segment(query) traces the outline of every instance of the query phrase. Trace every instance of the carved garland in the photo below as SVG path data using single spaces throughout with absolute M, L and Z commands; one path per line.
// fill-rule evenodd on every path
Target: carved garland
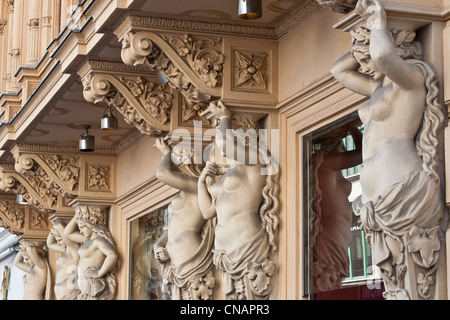
M 221 88 L 222 80 L 222 71 L 224 59 L 224 55 L 217 50 L 221 42 L 220 38 L 214 39 L 196 39 L 186 34 L 183 39 L 176 37 L 160 36 L 152 32 L 142 31 L 135 34 L 131 32 L 126 33 L 120 40 L 122 43 L 122 59 L 126 64 L 135 66 L 140 64 L 144 64 L 149 66 L 153 69 L 163 73 L 170 82 L 170 85 L 180 91 L 189 100 L 197 102 L 208 102 L 215 98 L 222 96 Z

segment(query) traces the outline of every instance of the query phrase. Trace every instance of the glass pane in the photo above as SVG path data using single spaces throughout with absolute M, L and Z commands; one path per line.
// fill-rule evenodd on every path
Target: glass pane
M 154 245 L 164 232 L 167 225 L 167 206 L 165 206 L 131 222 L 131 264 L 130 287 L 132 300 L 170 300 L 170 288 L 163 283 L 161 276 L 161 272 L 160 265 L 155 258 L 153 250 Z
M 365 275 L 366 257 L 366 250 L 360 230 L 352 231 L 354 226 L 353 211 L 350 202 L 360 195 L 359 178 L 359 167 L 362 161 L 361 147 L 362 141 L 362 128 L 358 115 L 355 113 L 311 133 L 303 138 L 304 166 L 304 177 L 305 192 L 304 196 L 305 210 L 305 240 L 306 244 L 305 269 L 307 294 L 323 292 L 339 289 L 343 286 L 343 280 L 352 274 Z

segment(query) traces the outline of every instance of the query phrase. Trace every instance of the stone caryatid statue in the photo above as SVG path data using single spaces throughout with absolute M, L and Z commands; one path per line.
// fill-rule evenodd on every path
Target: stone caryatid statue
M 50 268 L 49 268 L 47 252 L 44 248 L 45 243 L 39 241 L 21 240 L 20 243 L 20 249 L 15 258 L 14 263 L 16 267 L 27 273 L 23 278 L 24 282 L 24 300 L 49 300 L 50 298 L 51 283 Z
M 204 219 L 200 210 L 197 192 L 198 178 L 202 172 L 203 164 L 198 164 L 188 155 L 178 155 L 178 159 L 186 158 L 188 163 L 173 163 L 172 158 L 172 149 L 162 138 L 158 138 L 155 146 L 163 153 L 163 158 L 158 168 L 156 175 L 159 180 L 181 191 L 173 199 L 168 207 L 169 215 L 168 228 L 155 244 L 154 249 L 155 256 L 162 267 L 162 276 L 165 282 L 171 284 L 172 300 L 207 300 L 211 298 L 215 283 L 215 279 L 212 273 L 213 259 L 212 250 L 214 242 L 214 221 Z M 182 148 L 181 152 L 186 151 Z
M 277 174 L 262 174 L 261 169 L 269 162 L 261 159 L 255 163 L 248 161 L 250 152 L 258 153 L 254 145 L 245 145 L 244 141 L 239 139 L 235 143 L 234 134 L 227 134 L 227 130 L 232 128 L 230 112 L 223 103 L 221 101 L 211 103 L 202 114 L 210 118 L 214 117 L 217 121 L 215 142 L 222 155 L 227 158 L 227 163 L 231 163 L 229 170 L 216 181 L 215 177 L 218 169 L 217 163 L 207 162 L 198 182 L 199 205 L 206 220 L 217 217 L 217 224 L 215 230 L 214 263 L 217 268 L 222 271 L 223 290 L 229 299 L 253 300 L 260 299 L 268 299 L 271 291 L 271 277 L 274 273 L 276 268 L 275 263 L 271 259 L 276 249 L 276 240 L 278 229 L 278 185 Z M 245 161 L 237 161 L 238 150 L 234 150 L 233 155 L 225 151 L 231 148 L 245 148 Z
M 112 236 L 108 228 L 105 224 L 106 214 L 105 210 L 101 206 L 83 205 L 79 205 L 75 207 L 76 213 L 72 219 L 67 225 L 64 231 L 64 235 L 72 241 L 82 244 L 78 250 L 79 258 L 77 273 L 78 279 L 77 281 L 80 292 L 77 298 L 79 300 L 112 300 L 115 294 L 116 280 L 113 271 L 118 258 L 118 254 L 115 248 Z
M 362 135 L 358 127 L 359 120 L 328 132 L 317 139 L 313 141 L 315 152 L 313 156 L 313 210 L 314 214 L 313 223 L 314 236 L 313 257 L 313 289 L 315 293 L 342 288 L 342 278 L 348 277 L 350 264 L 348 250 L 352 240 L 351 228 L 352 224 L 352 206 L 349 199 L 352 189 L 352 183 L 343 176 L 342 170 L 352 168 L 362 163 L 361 145 L 362 141 Z M 343 140 L 350 133 L 357 148 L 348 152 L 345 146 Z
M 78 252 L 80 244 L 74 241 L 70 240 L 68 236 L 64 234 L 64 232 L 66 225 L 62 219 L 57 217 L 51 217 L 49 221 L 52 221 L 53 225 L 47 238 L 47 247 L 55 252 L 60 253 L 56 261 L 57 268 L 56 273 L 54 287 L 55 296 L 57 300 L 76 300 L 80 292 L 77 281 L 77 275 L 78 263 L 80 258 Z
M 331 71 L 338 81 L 351 90 L 371 98 L 359 110 L 359 115 L 364 125 L 363 142 L 363 162 L 360 177 L 363 195 L 353 203 L 354 210 L 360 216 L 372 250 L 375 264 L 380 268 L 386 291 L 383 296 L 387 299 L 440 299 L 438 280 L 441 273 L 441 265 L 447 219 L 442 193 L 442 151 L 444 123 L 446 112 L 439 100 L 438 76 L 433 66 L 420 60 L 422 49 L 420 43 L 414 41 L 415 32 L 401 30 L 388 30 L 385 11 L 378 1 L 359 0 L 355 11 L 368 23 L 352 32 L 353 46 L 351 51 L 335 63 Z

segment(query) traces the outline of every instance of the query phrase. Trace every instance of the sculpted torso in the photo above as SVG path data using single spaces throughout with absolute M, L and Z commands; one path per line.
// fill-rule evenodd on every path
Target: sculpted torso
M 59 297 L 64 296 L 68 289 L 72 289 L 75 287 L 74 280 L 76 279 L 76 275 L 78 266 L 79 256 L 76 249 L 68 249 L 60 255 L 56 262 L 58 269 L 58 271 L 55 276 L 55 286 L 54 288 L 56 296 Z
M 47 270 L 39 268 L 35 266 L 35 267 L 31 268 L 29 272 L 23 277 L 24 283 L 24 300 L 43 300 L 43 293 L 45 289 L 46 285 L 47 274 Z
M 168 239 L 166 247 L 173 263 L 177 265 L 184 262 L 193 256 L 197 250 L 202 240 L 200 231 L 205 221 L 201 215 L 198 203 L 197 193 L 189 193 L 181 191 L 172 201 L 169 207 L 169 216 Z
M 374 201 L 382 191 L 383 186 L 388 186 L 400 180 L 404 174 L 413 171 L 420 170 L 422 162 L 416 150 L 414 140 L 421 123 L 425 100 L 425 89 L 421 87 L 410 90 L 401 90 L 392 82 L 386 85 L 378 87 L 370 99 L 358 112 L 364 125 L 363 150 L 363 165 L 361 171 L 361 179 L 363 194 L 363 202 Z
M 215 184 L 211 188 L 211 194 L 216 200 L 217 205 L 216 209 L 218 214 L 218 223 L 215 230 L 215 247 L 222 250 L 230 251 L 254 236 L 261 230 L 261 220 L 259 216 L 259 207 L 262 201 L 262 190 L 265 183 L 265 176 L 260 174 L 260 166 L 256 165 L 252 166 L 237 165 L 229 171 Z
M 103 263 L 105 255 L 98 249 L 98 245 L 102 245 L 98 242 L 107 241 L 101 238 L 96 238 L 92 239 L 86 239 L 85 243 L 80 247 L 78 251 L 80 258 L 78 267 L 80 272 L 79 273 L 79 277 L 87 270 L 91 267 L 100 268 Z

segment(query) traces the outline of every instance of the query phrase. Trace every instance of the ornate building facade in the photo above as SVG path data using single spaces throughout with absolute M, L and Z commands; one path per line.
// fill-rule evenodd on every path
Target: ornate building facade
M 446 156 L 448 105 L 450 101 L 450 2 L 446 0 L 383 1 L 317 0 L 262 0 L 263 16 L 255 20 L 239 20 L 236 2 L 201 1 L 89 0 L 3 0 L 0 5 L 0 227 L 18 238 L 13 247 L 0 249 L 16 256 L 5 265 L 2 287 L 3 299 L 11 288 L 23 290 L 23 299 L 73 300 L 254 299 L 288 300 L 345 298 L 352 299 L 448 299 Z M 11 272 L 20 268 L 27 282 L 20 284 Z M 105 127 L 103 123 L 116 118 L 118 127 Z M 87 150 L 81 140 L 96 144 Z M 402 112 L 400 106 L 410 105 L 418 105 Z M 25 198 L 26 204 L 18 203 L 17 196 Z M 356 83 L 348 76 L 357 73 Z

